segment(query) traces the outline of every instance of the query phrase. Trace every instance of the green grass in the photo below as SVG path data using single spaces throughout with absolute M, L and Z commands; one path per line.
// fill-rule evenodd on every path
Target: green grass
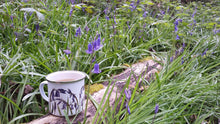
M 133 124 L 142 123 L 162 123 L 196 123 L 207 122 L 211 124 L 219 123 L 220 117 L 220 85 L 219 87 L 220 50 L 219 34 L 214 32 L 220 30 L 219 18 L 220 12 L 218 0 L 214 0 L 206 3 L 200 2 L 194 2 L 186 4 L 165 0 L 161 0 L 159 6 L 149 0 L 141 1 L 134 11 L 130 10 L 130 2 L 113 2 L 94 1 L 88 2 L 82 5 L 76 2 L 74 7 L 66 1 L 51 0 L 41 1 L 33 0 L 26 3 L 24 2 L 4 0 L 0 5 L 0 73 L 3 74 L 0 90 L 0 123 L 19 123 L 28 122 L 41 116 L 47 113 L 47 103 L 41 97 L 38 88 L 39 84 L 44 80 L 45 75 L 58 70 L 77 70 L 85 72 L 91 76 L 91 80 L 86 80 L 86 84 L 95 83 L 100 83 L 107 80 L 111 81 L 111 75 L 117 74 L 123 71 L 123 64 L 127 63 L 131 64 L 149 56 L 155 59 L 160 59 L 163 68 L 154 80 L 150 82 L 144 81 L 143 83 L 150 86 L 147 90 L 141 93 L 137 93 L 133 90 L 132 99 L 129 104 L 132 113 L 129 115 L 123 105 L 117 114 L 115 107 L 110 107 L 106 103 L 104 108 L 100 108 L 96 114 L 96 119 L 104 123 L 129 123 Z M 101 50 L 94 52 L 96 57 L 95 62 L 91 64 L 92 56 L 86 53 L 87 45 L 93 41 L 98 32 L 103 40 L 105 41 L 101 43 L 105 46 Z M 99 74 L 94 74 L 90 73 L 95 63 L 99 63 L 102 72 Z M 183 43 L 185 43 L 184 51 L 170 63 L 170 58 L 175 55 L 176 51 L 182 48 Z M 174 33 L 174 23 L 177 18 L 182 19 L 178 26 L 178 31 Z M 78 27 L 82 29 L 82 34 L 79 38 L 74 36 Z M 35 89 L 28 93 L 24 92 L 28 84 Z M 155 104 L 159 104 L 159 111 L 154 118 Z M 62 51 L 67 49 L 71 50 L 71 54 L 67 55 Z M 106 116 L 98 116 L 99 113 L 103 113 L 106 108 Z M 103 12 L 106 7 L 108 7 L 107 15 Z M 85 28 L 87 25 L 91 29 L 87 32 Z M 69 16 L 69 12 L 73 8 L 72 16 Z M 35 26 L 40 25 L 38 33 Z M 180 37 L 180 40 L 176 40 L 177 33 Z M 145 11 L 147 11 L 146 17 L 142 17 Z M 194 17 L 191 16 L 197 7 Z M 105 16 L 109 16 L 110 20 L 106 20 Z M 164 16 L 160 11 L 165 11 Z M 201 55 L 207 50 L 206 55 Z M 13 21 L 9 18 L 13 15 Z M 116 10 L 113 8 L 116 4 Z M 113 17 L 115 14 L 115 21 Z

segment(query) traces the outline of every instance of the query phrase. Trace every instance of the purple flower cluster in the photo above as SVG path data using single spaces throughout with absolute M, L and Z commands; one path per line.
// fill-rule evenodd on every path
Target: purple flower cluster
M 87 48 L 86 53 L 91 54 L 95 51 L 96 51 L 102 48 L 103 46 L 101 43 L 101 41 L 100 34 L 99 34 L 97 39 L 94 40 L 94 42 L 88 44 L 88 50 Z
M 176 19 L 174 23 L 175 28 L 175 32 L 179 31 L 178 30 L 179 21 L 180 22 L 182 22 L 182 19 Z
M 81 35 L 81 28 L 79 27 L 76 31 L 75 37 L 77 37 Z
M 131 98 L 131 91 L 129 89 L 125 89 L 124 91 L 126 99 L 126 107 L 129 114 L 131 114 L 131 112 L 128 104 Z

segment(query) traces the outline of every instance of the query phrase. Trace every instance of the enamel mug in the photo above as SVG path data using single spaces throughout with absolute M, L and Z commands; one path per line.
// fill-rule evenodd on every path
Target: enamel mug
M 59 116 L 65 116 L 65 114 L 69 116 L 71 116 L 81 112 L 85 107 L 85 93 L 84 84 L 86 75 L 84 72 L 76 71 L 58 71 L 50 74 L 46 76 L 46 80 L 41 83 L 39 87 L 41 95 L 49 104 L 49 112 L 54 115 Z M 48 97 L 45 93 L 44 89 L 44 85 L 47 85 L 48 89 Z

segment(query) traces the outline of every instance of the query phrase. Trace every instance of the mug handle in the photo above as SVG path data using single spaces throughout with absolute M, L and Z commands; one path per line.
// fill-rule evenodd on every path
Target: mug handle
M 45 84 L 48 85 L 48 82 L 46 81 L 44 81 L 40 83 L 39 87 L 40 93 L 44 100 L 46 100 L 48 103 L 49 101 L 48 95 L 47 97 L 44 90 L 44 86 Z

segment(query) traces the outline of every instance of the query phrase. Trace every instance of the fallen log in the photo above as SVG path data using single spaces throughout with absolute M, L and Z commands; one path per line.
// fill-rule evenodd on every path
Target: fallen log
M 131 89 L 135 87 L 137 82 L 139 87 L 139 90 L 144 90 L 145 88 L 143 84 L 142 85 L 143 80 L 145 80 L 149 81 L 153 79 L 153 75 L 157 72 L 162 68 L 161 65 L 152 60 L 145 60 L 134 64 L 118 75 L 112 76 L 112 80 L 111 82 L 107 82 L 107 81 L 102 83 L 104 87 L 100 90 L 87 97 L 88 98 L 92 97 L 98 104 L 102 104 L 102 107 L 108 100 L 108 105 L 113 107 L 114 105 L 115 107 L 115 100 L 121 99 L 120 97 L 122 92 L 124 94 L 123 90 L 125 87 L 128 77 L 130 81 L 128 87 Z M 65 124 L 67 123 L 65 117 L 58 117 L 51 114 L 47 114 L 39 118 L 28 123 L 29 124 Z M 93 120 L 97 109 L 93 102 L 90 99 L 88 102 L 88 107 L 86 115 L 86 123 L 90 124 Z M 72 124 L 78 124 L 78 122 L 82 123 L 84 121 L 84 117 L 85 111 L 82 111 L 82 112 L 75 116 L 71 117 L 70 116 L 70 120 L 75 119 Z M 109 100 L 104 99 L 104 101 L 102 101 L 102 100 L 104 96 L 105 92 L 109 92 L 106 94 L 110 94 L 109 99 Z M 117 105 L 119 107 L 121 103 Z

